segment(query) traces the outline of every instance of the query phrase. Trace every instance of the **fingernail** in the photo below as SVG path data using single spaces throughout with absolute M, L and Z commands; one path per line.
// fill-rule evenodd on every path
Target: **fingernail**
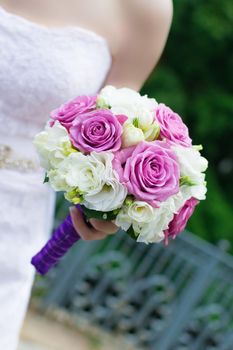
M 70 207 L 69 208 L 70 214 L 74 213 L 76 210 L 77 209 L 73 206 L 72 206 Z

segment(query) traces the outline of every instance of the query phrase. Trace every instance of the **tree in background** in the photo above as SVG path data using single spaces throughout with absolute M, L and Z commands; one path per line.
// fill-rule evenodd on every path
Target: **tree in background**
M 153 96 L 158 100 L 166 103 L 181 115 L 189 126 L 194 145 L 201 142 L 204 146 L 204 155 L 209 159 L 209 168 L 207 176 L 208 186 L 207 200 L 199 206 L 189 225 L 189 229 L 211 242 L 216 242 L 224 238 L 228 239 L 232 245 L 231 252 L 233 252 L 233 188 L 232 184 L 233 174 L 233 109 L 231 89 L 232 85 L 233 59 L 233 0 L 214 0 L 210 1 L 192 0 L 176 0 L 174 4 L 174 20 L 167 46 L 160 64 L 143 88 L 143 92 Z

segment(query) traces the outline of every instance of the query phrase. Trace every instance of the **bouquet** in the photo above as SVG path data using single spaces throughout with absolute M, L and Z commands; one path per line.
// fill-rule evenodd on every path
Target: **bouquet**
M 163 103 L 157 103 L 155 99 L 144 96 L 133 90 L 126 88 L 118 89 L 112 86 L 105 86 L 97 96 L 79 96 L 51 112 L 50 118 L 44 130 L 35 136 L 34 143 L 39 154 L 42 166 L 46 169 L 45 182 L 49 182 L 55 191 L 63 191 L 66 199 L 78 207 L 86 218 L 96 218 L 104 220 L 111 220 L 138 242 L 149 243 L 157 243 L 163 241 L 168 244 L 169 237 L 175 238 L 184 228 L 199 201 L 205 199 L 206 191 L 205 171 L 208 165 L 207 160 L 199 154 L 203 146 L 193 146 L 188 129 L 179 115 Z M 73 227 L 70 216 L 68 216 L 42 250 L 32 258 L 32 263 L 40 274 L 45 274 L 53 266 L 80 237 Z

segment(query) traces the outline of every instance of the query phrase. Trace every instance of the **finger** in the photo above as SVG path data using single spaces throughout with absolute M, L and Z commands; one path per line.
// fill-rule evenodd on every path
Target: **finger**
M 84 219 L 82 214 L 77 208 L 73 207 L 70 208 L 70 213 L 73 225 L 78 234 L 80 235 L 83 240 L 98 240 L 102 239 L 106 237 L 106 234 L 107 233 L 96 230 L 93 228 L 88 227 Z
M 89 220 L 91 224 L 96 230 L 104 232 L 107 234 L 114 234 L 118 231 L 118 227 L 113 223 L 110 221 L 106 221 L 95 219 L 91 219 Z

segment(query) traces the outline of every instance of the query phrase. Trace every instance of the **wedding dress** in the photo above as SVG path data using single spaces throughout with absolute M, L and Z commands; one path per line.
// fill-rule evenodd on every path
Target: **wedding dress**
M 61 28 L 48 28 L 8 12 L 0 7 L 0 349 L 9 350 L 15 350 L 17 346 L 18 336 L 29 298 L 31 286 L 33 281 L 34 271 L 30 263 L 31 258 L 45 242 L 50 233 L 53 219 L 54 195 L 48 187 L 43 184 L 43 171 L 39 168 L 38 161 L 32 142 L 34 135 L 42 129 L 49 116 L 49 112 L 66 101 L 82 94 L 95 94 L 103 84 L 111 64 L 111 56 L 105 39 L 89 30 L 73 26 L 69 26 Z

